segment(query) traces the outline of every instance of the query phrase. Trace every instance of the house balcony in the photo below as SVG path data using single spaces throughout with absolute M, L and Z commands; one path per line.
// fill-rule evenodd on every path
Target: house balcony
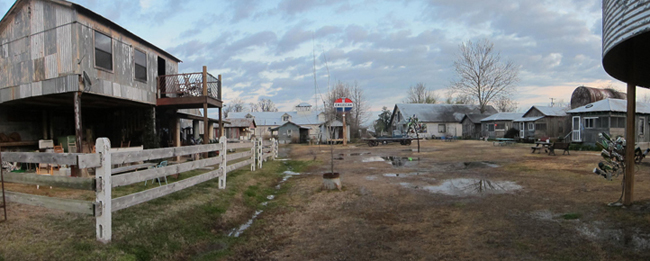
M 221 76 L 216 77 L 206 72 L 192 73 L 169 75 L 162 75 L 158 77 L 158 89 L 157 106 L 181 109 L 204 108 L 204 104 L 209 108 L 222 108 L 222 99 Z

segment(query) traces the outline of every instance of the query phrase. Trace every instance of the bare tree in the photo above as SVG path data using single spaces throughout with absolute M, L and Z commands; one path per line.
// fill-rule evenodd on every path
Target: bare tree
M 350 84 L 338 81 L 327 94 L 324 100 L 324 105 L 326 117 L 329 120 L 342 120 L 342 116 L 336 110 L 333 105 L 337 98 L 350 98 L 353 102 L 353 107 L 351 111 L 346 114 L 346 123 L 350 125 L 351 129 L 350 132 L 351 136 L 356 137 L 359 135 L 359 129 L 361 129 L 363 123 L 368 116 L 368 107 L 364 92 L 357 82 Z
M 354 105 L 350 114 L 352 116 L 351 118 L 352 136 L 357 137 L 360 135 L 359 131 L 362 127 L 363 122 L 367 119 L 368 115 L 368 106 L 365 97 L 363 89 L 359 86 L 356 80 L 350 88 L 350 97 L 352 100 Z
M 446 92 L 446 96 L 444 100 L 443 99 L 443 103 L 448 104 L 473 104 L 472 97 L 468 95 L 456 93 L 456 92 L 453 88 L 449 88 Z
M 406 103 L 427 104 L 433 104 L 437 102 L 437 98 L 432 91 L 427 89 L 425 83 L 420 82 L 411 87 L 410 85 L 408 93 L 406 99 L 402 102 Z
M 506 96 L 500 96 L 494 103 L 494 104 L 496 108 L 499 112 L 516 112 L 518 108 L 518 103 L 515 101 Z
M 227 118 L 229 113 L 232 112 L 243 112 L 245 109 L 244 101 L 239 98 L 237 98 L 233 100 L 226 106 L 224 106 L 225 108 L 223 111 L 225 117 Z
M 251 112 L 277 112 L 278 110 L 275 104 L 269 99 L 265 99 L 261 98 L 257 103 L 250 103 L 250 106 Z
M 460 94 L 468 95 L 478 102 L 481 112 L 485 111 L 489 103 L 494 102 L 502 97 L 509 97 L 515 90 L 515 84 L 518 80 L 518 68 L 510 61 L 501 62 L 500 53 L 494 50 L 494 45 L 486 39 L 475 42 L 469 41 L 459 46 L 460 54 L 457 61 L 453 62 L 458 79 L 452 83 L 452 88 Z

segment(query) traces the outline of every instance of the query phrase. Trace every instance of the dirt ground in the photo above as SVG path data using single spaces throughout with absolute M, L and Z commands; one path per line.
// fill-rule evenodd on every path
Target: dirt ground
M 530 144 L 518 144 L 511 146 L 493 146 L 491 142 L 471 141 L 421 141 L 421 153 L 413 151 L 418 145 L 404 146 L 393 144 L 370 147 L 364 144 L 356 144 L 346 147 L 336 146 L 334 150 L 334 171 L 341 173 L 343 191 L 321 191 L 322 174 L 330 170 L 330 147 L 293 145 L 285 148 L 290 159 L 317 162 L 306 172 L 288 179 L 286 193 L 277 196 L 275 206 L 261 214 L 250 229 L 243 233 L 244 241 L 234 246 L 229 260 L 650 260 L 650 200 L 649 165 L 642 164 L 636 168 L 635 204 L 627 208 L 608 207 L 607 203 L 617 200 L 621 194 L 620 178 L 610 182 L 590 172 L 601 159 L 597 151 L 570 151 L 571 155 L 531 154 Z

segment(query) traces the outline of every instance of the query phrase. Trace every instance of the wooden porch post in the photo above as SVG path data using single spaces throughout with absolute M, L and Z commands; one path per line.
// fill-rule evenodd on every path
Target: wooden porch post
M 180 119 L 179 117 L 175 117 L 174 129 L 175 141 L 175 147 L 181 147 L 181 128 Z M 176 159 L 177 162 L 180 162 L 180 156 L 177 156 Z
M 209 132 L 210 130 L 208 122 L 208 109 L 207 98 L 208 94 L 207 75 L 207 66 L 203 66 L 202 81 L 203 79 L 203 96 L 206 97 L 203 104 L 203 113 L 204 131 L 203 144 L 209 144 L 210 135 Z M 207 153 L 205 153 L 204 157 L 207 157 Z
M 627 111 L 626 132 L 625 136 L 626 140 L 625 163 L 625 177 L 623 205 L 629 205 L 633 202 L 634 180 L 634 173 L 635 165 L 634 161 L 635 139 L 636 127 L 635 129 L 636 95 L 636 85 L 632 83 L 627 83 Z
M 83 132 L 82 126 L 81 99 L 81 92 L 79 91 L 74 93 L 74 103 L 75 125 L 75 135 L 76 153 L 82 153 L 82 146 L 81 148 Z M 81 173 L 80 169 L 76 166 L 71 166 L 71 176 L 80 177 Z M 68 151 L 72 154 L 74 152 Z

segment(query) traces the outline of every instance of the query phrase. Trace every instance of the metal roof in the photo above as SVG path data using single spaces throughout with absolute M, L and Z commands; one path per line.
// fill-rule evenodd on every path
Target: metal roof
M 522 118 L 523 114 L 525 113 L 502 112 L 500 113 L 494 114 L 481 120 L 481 122 L 494 121 L 514 121 L 514 120 Z
M 319 111 L 299 112 L 293 111 L 288 112 L 232 112 L 228 114 L 229 118 L 246 118 L 246 115 L 250 115 L 254 117 L 257 126 L 273 126 L 282 125 L 286 122 L 282 120 L 282 116 L 286 114 L 290 116 L 289 121 L 299 125 L 312 125 L 310 124 L 319 125 L 325 122 L 323 121 L 318 121 L 318 115 L 323 112 Z
M 452 104 L 396 104 L 395 107 L 399 109 L 405 119 L 414 115 L 418 118 L 420 122 L 460 122 L 466 114 L 480 114 L 480 109 L 478 105 Z M 487 106 L 485 114 L 492 114 L 498 112 L 491 106 Z M 394 112 L 391 120 L 394 116 Z
M 577 113 L 600 112 L 627 112 L 627 100 L 615 99 L 608 98 L 599 101 L 575 108 L 566 112 L 573 114 Z M 636 105 L 636 113 L 650 114 L 650 104 L 637 102 Z
M 540 112 L 546 116 L 566 116 L 567 114 L 566 115 L 567 108 L 563 107 L 559 107 L 541 106 L 532 106 L 524 115 L 534 108 L 535 108 L 540 111 Z
M 513 120 L 513 122 L 527 122 L 536 121 L 545 117 L 547 116 L 538 116 L 536 117 L 529 117 L 521 118 Z
M 224 124 L 224 127 L 247 128 L 248 128 L 252 125 L 251 124 L 255 127 L 256 127 L 255 120 L 251 118 L 229 118 L 225 120 L 231 123 L 227 124 Z
M 290 124 L 295 126 L 299 128 L 300 129 L 308 129 L 308 130 L 312 128 L 308 127 L 304 127 L 294 123 L 294 122 L 289 121 L 285 123 L 280 126 L 276 127 L 271 129 L 271 131 L 275 131 L 286 125 Z
M 475 123 L 480 123 L 482 119 L 486 118 L 492 115 L 493 114 L 467 114 L 466 113 L 465 118 L 468 118 L 470 122 Z

